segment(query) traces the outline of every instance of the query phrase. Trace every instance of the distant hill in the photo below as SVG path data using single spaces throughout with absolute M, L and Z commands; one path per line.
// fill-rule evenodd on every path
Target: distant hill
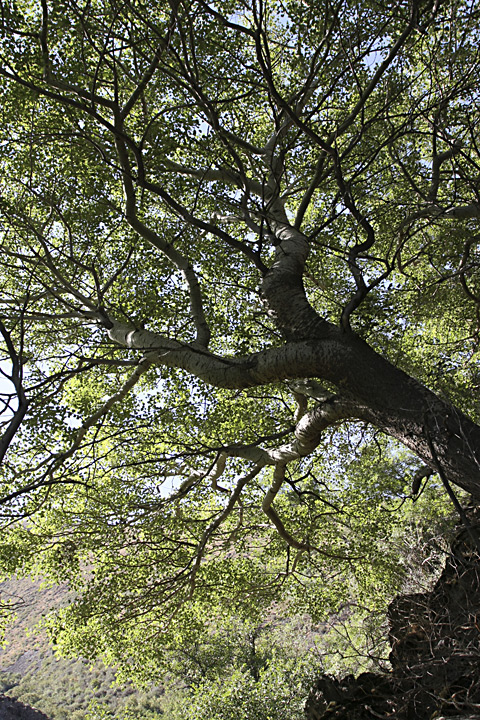
M 40 711 L 53 720 L 87 720 L 102 716 L 121 719 L 127 714 L 139 720 L 153 720 L 161 715 L 162 688 L 154 688 L 148 692 L 141 692 L 128 685 L 116 686 L 114 671 L 98 662 L 92 667 L 81 660 L 57 659 L 44 634 L 34 627 L 45 613 L 62 605 L 68 597 L 67 589 L 61 587 L 41 588 L 40 583 L 25 579 L 13 579 L 0 584 L 0 592 L 3 603 L 9 598 L 15 603 L 16 618 L 6 631 L 6 646 L 0 649 L 0 692 Z M 0 704 L 0 720 L 20 719 L 25 720 L 44 720 L 40 716 L 7 714 L 7 706 Z M 14 705 L 8 711 L 15 712 Z
M 0 651 L 0 669 L 2 673 L 16 673 L 24 675 L 40 666 L 43 657 L 53 655 L 44 635 L 38 631 L 33 631 L 34 626 L 41 620 L 42 615 L 54 608 L 60 607 L 65 601 L 68 595 L 67 590 L 63 587 L 45 587 L 40 589 L 40 583 L 25 579 L 13 579 L 0 584 L 0 591 L 3 604 L 9 599 L 14 605 L 14 613 L 16 618 L 7 629 L 6 637 L 7 643 Z

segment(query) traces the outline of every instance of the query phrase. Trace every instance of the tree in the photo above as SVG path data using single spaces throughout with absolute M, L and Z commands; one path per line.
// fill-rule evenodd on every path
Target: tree
M 221 1 L 12 0 L 2 3 L 2 189 L 1 204 L 4 340 L 12 358 L 21 358 L 28 407 L 13 435 L 3 468 L 2 503 L 7 523 L 18 518 L 3 549 L 5 566 L 30 568 L 44 558 L 52 576 L 79 583 L 78 569 L 90 564 L 81 614 L 88 617 L 83 646 L 108 651 L 99 636 L 100 623 L 107 623 L 119 657 L 125 649 L 120 623 L 128 623 L 142 638 L 144 620 L 153 639 L 182 614 L 195 624 L 195 602 L 230 601 L 251 607 L 296 582 L 300 594 L 324 568 L 389 557 L 386 540 L 395 530 L 396 516 L 379 512 L 413 480 L 438 474 L 452 496 L 455 484 L 478 501 L 480 441 L 478 390 L 480 158 L 477 118 L 480 14 L 473 1 L 411 2 Z M 337 597 L 348 592 L 341 581 L 331 586 Z

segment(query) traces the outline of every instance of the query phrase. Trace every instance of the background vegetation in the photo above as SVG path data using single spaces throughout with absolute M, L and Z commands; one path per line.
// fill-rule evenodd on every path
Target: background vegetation
M 395 547 L 395 553 L 388 554 L 373 569 L 365 559 L 362 572 L 369 578 L 383 578 L 374 587 L 368 578 L 360 586 L 351 575 L 336 580 L 348 589 L 338 596 L 337 612 L 331 612 L 332 592 L 326 592 L 318 582 L 316 605 L 294 598 L 264 610 L 254 620 L 226 614 L 211 617 L 206 625 L 192 622 L 189 629 L 171 638 L 168 649 L 161 647 L 155 675 L 143 676 L 143 688 L 127 682 L 124 668 L 120 675 L 100 662 L 62 657 L 54 645 L 49 644 L 44 625 L 50 613 L 68 605 L 69 589 L 23 579 L 13 579 L 3 582 L 0 587 L 5 617 L 9 619 L 4 646 L 0 654 L 0 690 L 42 711 L 54 720 L 157 720 L 283 720 L 302 720 L 305 701 L 317 675 L 326 672 L 338 677 L 374 669 L 387 670 L 389 648 L 386 640 L 385 607 L 395 593 L 429 589 L 441 570 L 453 519 L 447 500 L 442 498 L 438 487 L 432 484 L 417 501 L 422 511 L 416 512 L 408 499 L 395 512 L 395 529 L 386 548 Z M 316 609 L 318 621 L 314 622 L 309 614 L 294 615 L 295 610 L 308 607 Z M 379 525 L 372 531 L 367 523 L 365 543 L 371 543 L 378 533 Z M 378 518 L 389 518 L 392 512 L 384 508 Z M 359 590 L 363 587 L 363 602 L 358 602 Z

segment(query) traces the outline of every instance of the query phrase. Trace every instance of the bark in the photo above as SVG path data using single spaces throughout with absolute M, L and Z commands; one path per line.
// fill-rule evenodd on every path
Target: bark
M 447 401 L 440 398 L 414 378 L 409 376 L 377 353 L 351 331 L 333 325 L 318 316 L 308 302 L 302 284 L 302 277 L 308 252 L 308 241 L 300 232 L 280 220 L 273 228 L 278 242 L 276 260 L 264 279 L 263 292 L 271 314 L 287 340 L 306 343 L 318 362 L 303 376 L 314 376 L 333 383 L 344 398 L 356 406 L 351 415 L 366 421 L 400 441 L 449 482 L 453 482 L 466 490 L 476 498 L 480 498 L 479 468 L 480 454 L 480 428 Z
M 242 357 L 218 357 L 197 343 L 188 345 L 145 330 L 137 330 L 119 322 L 102 319 L 112 340 L 126 347 L 145 350 L 147 361 L 185 370 L 208 383 L 218 387 L 240 389 L 298 378 L 318 378 L 335 386 L 338 390 L 334 403 L 321 405 L 321 410 L 298 422 L 295 441 L 281 448 L 270 461 L 285 462 L 313 451 L 320 441 L 321 431 L 340 419 L 355 418 L 369 423 L 402 443 L 449 482 L 456 484 L 480 500 L 480 428 L 456 408 L 384 358 L 354 333 L 328 322 L 319 316 L 308 302 L 302 280 L 308 249 L 308 240 L 287 222 L 282 206 L 273 204 L 271 226 L 276 244 L 276 259 L 264 276 L 261 291 L 267 313 L 285 338 L 283 345 Z
M 480 498 L 479 466 L 480 456 L 480 428 L 450 403 L 436 395 L 426 387 L 381 356 L 352 332 L 345 332 L 317 315 L 303 296 L 303 310 L 299 291 L 296 305 L 282 283 L 271 283 L 268 290 L 274 294 L 271 304 L 277 317 L 282 317 L 282 325 L 288 324 L 286 331 L 290 339 L 282 346 L 239 358 L 221 358 L 193 345 L 184 345 L 144 330 L 136 330 L 116 322 L 109 331 L 110 338 L 125 346 L 144 350 L 149 360 L 166 366 L 182 368 L 216 387 L 240 389 L 297 378 L 316 377 L 335 385 L 339 393 L 330 414 L 316 412 L 321 424 L 298 424 L 297 438 L 302 433 L 305 450 L 295 455 L 312 453 L 320 439 L 321 431 L 341 418 L 355 418 L 367 422 L 400 441 L 435 471 L 442 469 L 449 481 L 465 489 L 475 497 Z

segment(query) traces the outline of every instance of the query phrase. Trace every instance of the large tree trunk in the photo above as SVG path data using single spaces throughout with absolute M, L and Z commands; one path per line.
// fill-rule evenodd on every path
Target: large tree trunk
M 358 417 L 367 421 L 404 444 L 430 466 L 433 470 L 443 472 L 448 479 L 480 499 L 480 428 L 450 403 L 440 398 L 419 382 L 388 362 L 354 334 L 342 334 L 342 330 L 337 330 L 339 351 L 332 375 L 326 379 L 331 380 L 343 393 L 347 393 L 358 405 Z
M 393 365 L 377 353 L 354 333 L 325 321 L 314 310 L 308 302 L 302 282 L 303 269 L 308 253 L 308 244 L 304 236 L 293 228 L 282 223 L 277 228 L 278 245 L 277 260 L 265 277 L 262 290 L 270 313 L 287 341 L 305 345 L 302 353 L 298 353 L 297 362 L 285 369 L 287 377 L 307 376 L 320 378 L 334 384 L 342 396 L 356 407 L 354 416 L 370 423 L 401 442 L 416 454 L 434 470 L 480 499 L 480 428 L 450 403 L 440 398 L 418 381 Z
M 111 339 L 125 346 L 145 350 L 151 362 L 183 369 L 208 383 L 218 387 L 238 389 L 302 378 L 317 378 L 335 386 L 337 395 L 322 403 L 319 412 L 311 412 L 297 425 L 296 434 L 297 440 L 263 461 L 286 461 L 313 451 L 320 441 L 322 431 L 330 424 L 349 418 L 365 421 L 403 443 L 435 472 L 480 499 L 480 428 L 459 410 L 384 358 L 348 328 L 332 324 L 319 316 L 306 297 L 302 279 L 308 252 L 308 242 L 302 234 L 284 221 L 274 226 L 277 237 L 276 259 L 263 278 L 261 292 L 267 313 L 283 336 L 284 344 L 242 357 L 219 357 L 194 343 L 186 345 L 145 330 L 136 330 L 115 320 L 104 323 Z

